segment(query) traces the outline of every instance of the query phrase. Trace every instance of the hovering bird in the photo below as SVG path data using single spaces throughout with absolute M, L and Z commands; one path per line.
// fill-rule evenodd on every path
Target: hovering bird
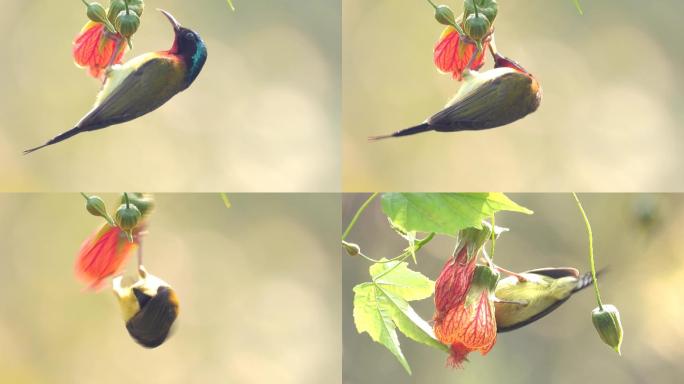
M 27 154 L 62 141 L 83 132 L 92 131 L 133 120 L 157 109 L 177 94 L 190 86 L 201 71 L 207 58 L 207 50 L 205 44 L 196 32 L 181 26 L 171 14 L 160 9 L 172 24 L 175 34 L 175 39 L 171 50 L 143 54 L 132 59 L 121 65 L 114 65 L 108 73 L 103 87 L 97 97 L 93 109 L 77 123 L 74 128 L 55 137 L 43 145 L 24 151 Z
M 539 83 L 533 76 L 517 63 L 497 53 L 490 45 L 495 61 L 495 68 L 481 73 L 476 71 L 469 70 L 464 73 L 466 80 L 456 94 L 443 110 L 430 117 L 422 124 L 409 128 L 401 130 L 389 135 L 370 137 L 372 141 L 390 138 L 407 136 L 429 131 L 448 132 L 491 129 L 512 123 L 536 111 L 541 103 L 542 91 Z
M 495 296 L 499 302 L 495 302 L 495 313 L 498 332 L 505 332 L 514 330 L 536 321 L 552 312 L 571 297 L 575 293 L 584 289 L 594 283 L 590 272 L 580 276 L 578 269 L 571 268 L 544 268 L 524 272 L 517 276 L 510 276 L 499 281 L 495 291 Z
M 150 274 L 141 266 L 139 270 L 139 279 L 135 281 L 129 277 L 119 276 L 113 279 L 113 288 L 115 295 L 119 301 L 126 327 L 131 337 L 142 346 L 148 348 L 156 348 L 165 342 L 179 313 L 179 302 L 174 290 L 165 282 L 157 277 Z

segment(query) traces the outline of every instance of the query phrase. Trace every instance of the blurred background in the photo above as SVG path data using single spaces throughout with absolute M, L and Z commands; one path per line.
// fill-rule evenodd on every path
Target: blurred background
M 180 313 L 174 334 L 159 348 L 147 351 L 129 337 L 114 294 L 107 288 L 98 293 L 87 292 L 73 274 L 73 263 L 81 244 L 102 222 L 85 211 L 83 198 L 77 194 L 35 194 L 31 195 L 0 195 L 0 234 L 0 379 L 1 383 L 262 383 L 275 382 L 286 384 L 339 382 L 341 368 L 340 261 L 328 250 L 339 238 L 340 201 L 338 195 L 230 195 L 233 206 L 227 210 L 218 194 L 155 195 L 157 206 L 150 219 L 149 233 L 144 240 L 145 264 L 149 272 L 169 282 L 177 291 L 180 302 Z M 119 195 L 102 195 L 111 211 L 118 206 Z
M 684 47 L 681 43 L 682 29 L 679 17 L 684 11 L 684 2 L 677 0 L 660 0 L 657 7 L 648 7 L 644 1 L 582 1 L 584 16 L 579 15 L 571 0 L 500 1 L 496 29 L 496 41 L 500 51 L 522 63 L 542 84 L 544 96 L 540 109 L 534 114 L 512 125 L 489 131 L 444 134 L 427 133 L 407 138 L 369 144 L 368 136 L 388 133 L 417 124 L 442 108 L 459 87 L 459 82 L 437 72 L 432 60 L 433 48 L 442 30 L 433 17 L 433 8 L 425 1 L 349 0 L 343 2 L 343 183 L 345 191 L 398 190 L 415 192 L 454 190 L 561 191 L 680 191 L 684 186 L 681 170 L 684 166 L 684 132 L 681 128 L 684 120 L 683 83 Z M 461 13 L 463 2 L 459 0 L 441 1 Z M 492 68 L 492 59 L 488 58 L 485 68 Z
M 390 352 L 364 334 L 357 334 L 352 317 L 353 286 L 369 280 L 368 271 L 370 264 L 362 259 L 343 255 L 343 383 L 375 383 L 549 383 L 607 382 L 616 383 L 677 383 L 683 374 L 684 312 L 681 305 L 684 295 L 678 285 L 684 280 L 684 247 L 681 240 L 681 229 L 684 225 L 684 195 L 589 194 L 580 196 L 593 226 L 597 267 L 609 269 L 599 283 L 604 302 L 616 305 L 620 310 L 625 331 L 621 357 L 601 342 L 592 325 L 590 314 L 596 303 L 590 288 L 577 294 L 551 314 L 524 328 L 499 335 L 495 346 L 486 357 L 474 352 L 462 370 L 446 368 L 446 354 L 400 336 L 401 347 L 413 370 L 413 376 L 409 376 Z M 513 200 L 535 211 L 531 216 L 509 213 L 497 213 L 496 224 L 511 228 L 496 242 L 496 260 L 501 266 L 517 271 L 554 266 L 576 267 L 584 272 L 589 270 L 587 240 L 584 223 L 570 194 L 511 194 Z M 397 256 L 406 246 L 406 242 L 389 228 L 386 217 L 381 212 L 378 198 L 368 209 L 357 223 L 348 240 L 360 244 L 365 254 L 376 259 Z M 419 252 L 417 265 L 412 267 L 434 280 L 453 250 L 455 239 L 440 236 Z M 343 198 L 343 226 L 347 224 L 368 195 L 349 195 Z M 411 303 L 423 319 L 431 319 L 434 309 L 433 299 Z
M 173 34 L 169 23 L 155 8 L 167 9 L 184 25 L 198 31 L 208 45 L 208 61 L 196 82 L 157 111 L 131 122 L 92 133 L 86 133 L 27 157 L 22 156 L 22 150 L 39 144 L 72 127 L 91 108 L 100 85 L 83 70 L 76 68 L 71 55 L 72 41 L 87 20 L 83 3 L 79 0 L 63 1 L 36 0 L 32 1 L 5 1 L 0 19 L 0 33 L 4 39 L 0 70 L 4 75 L 0 96 L 0 189 L 6 191 L 55 191 L 136 189 L 162 191 L 338 191 L 340 183 L 340 2 L 336 0 L 311 1 L 287 0 L 234 0 L 237 11 L 231 12 L 225 0 L 147 0 L 140 29 L 134 38 L 134 49 L 124 57 L 129 59 L 145 52 L 164 50 L 171 48 Z

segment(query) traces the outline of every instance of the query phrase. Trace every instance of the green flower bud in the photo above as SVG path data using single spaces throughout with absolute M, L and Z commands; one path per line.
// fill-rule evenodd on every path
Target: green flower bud
M 132 231 L 137 225 L 141 217 L 141 213 L 135 205 L 131 204 L 122 204 L 116 212 L 115 217 L 116 224 L 125 232 L 128 234 L 129 241 L 133 241 Z
M 126 10 L 126 4 L 124 0 L 111 0 L 107 16 L 110 22 L 113 24 L 116 22 L 117 17 L 121 12 Z M 136 13 L 141 18 L 144 8 L 144 4 L 142 0 L 128 0 L 128 9 L 132 12 Z
M 438 5 L 435 10 L 435 18 L 439 23 L 447 26 L 451 26 L 455 25 L 455 17 L 453 11 L 446 5 Z
M 134 12 L 128 12 L 124 10 L 119 13 L 115 21 L 115 27 L 118 32 L 123 36 L 128 39 L 137 32 L 140 24 L 140 19 L 138 15 Z
M 618 309 L 612 305 L 602 305 L 603 308 L 599 307 L 595 308 L 592 312 L 592 321 L 601 339 L 609 346 L 614 349 L 617 353 L 621 355 L 621 350 L 620 350 L 623 337 L 623 330 Z
M 357 244 L 349 243 L 345 241 L 342 241 L 342 245 L 345 250 L 349 256 L 358 256 L 361 252 L 360 248 Z
M 464 5 L 464 19 L 465 19 L 472 14 L 483 14 L 492 25 L 497 17 L 498 11 L 498 5 L 496 0 L 465 0 Z
M 89 19 L 95 22 L 104 23 L 106 19 L 106 11 L 104 7 L 100 4 L 95 2 L 93 3 L 89 3 L 84 0 L 81 1 L 86 5 L 87 9 L 87 15 Z
M 83 195 L 86 199 L 86 208 L 88 212 L 94 216 L 98 217 L 102 217 L 106 219 L 110 226 L 114 226 L 114 222 L 109 215 L 106 210 L 106 206 L 104 202 L 100 197 L 96 196 L 91 196 L 89 197 L 84 194 Z
M 476 14 L 472 14 L 467 17 L 464 23 L 464 30 L 467 35 L 474 40 L 479 41 L 490 31 L 491 26 L 490 22 L 484 14 L 480 13 Z
M 100 4 L 95 2 L 93 3 L 89 3 L 85 0 L 81 1 L 86 5 L 87 9 L 86 15 L 91 21 L 104 24 L 110 32 L 114 32 L 113 27 L 107 18 L 107 13 L 104 7 Z
M 129 202 L 137 207 L 141 214 L 143 218 L 151 212 L 155 208 L 155 203 L 152 195 L 140 193 L 131 193 L 133 194 L 128 194 Z M 125 197 L 122 196 L 121 204 L 125 203 Z
M 488 290 L 493 293 L 499 280 L 500 276 L 499 272 L 493 269 L 488 266 L 481 265 L 477 265 L 473 274 L 472 286 L 480 287 Z

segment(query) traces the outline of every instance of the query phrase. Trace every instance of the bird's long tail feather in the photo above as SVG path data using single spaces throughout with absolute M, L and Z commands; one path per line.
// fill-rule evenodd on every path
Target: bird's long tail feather
M 400 137 L 412 135 L 433 130 L 433 129 L 428 123 L 424 123 L 419 125 L 398 131 L 388 135 L 375 136 L 369 137 L 369 141 L 376 141 L 396 137 Z
M 59 135 L 50 140 L 46 143 L 40 146 L 26 150 L 23 152 L 25 156 L 26 155 L 51 145 L 58 143 L 78 134 L 84 131 L 80 128 L 76 127 Z

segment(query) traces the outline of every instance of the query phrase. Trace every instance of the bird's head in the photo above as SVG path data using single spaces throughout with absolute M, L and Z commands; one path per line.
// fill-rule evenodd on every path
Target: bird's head
M 198 75 L 206 60 L 207 56 L 207 50 L 204 42 L 198 33 L 188 28 L 182 27 L 178 21 L 167 11 L 160 9 L 158 10 L 164 14 L 171 24 L 174 29 L 175 37 L 173 47 L 167 52 L 181 58 L 187 63 L 189 70 L 188 75 L 190 78 L 190 82 Z
M 530 73 L 517 62 L 502 55 L 496 52 L 492 52 L 495 60 L 495 68 L 510 68 L 518 72 L 526 74 L 532 77 L 532 74 Z

